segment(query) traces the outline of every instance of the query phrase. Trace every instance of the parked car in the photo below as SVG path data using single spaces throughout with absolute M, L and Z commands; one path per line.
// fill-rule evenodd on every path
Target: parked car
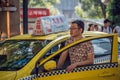
M 0 80 L 47 80 L 94 80 L 120 80 L 120 70 L 118 70 L 120 67 L 119 63 L 118 62 L 118 39 L 116 34 L 108 34 L 101 32 L 86 32 L 82 35 L 86 38 L 84 38 L 73 43 L 69 45 L 65 46 L 65 42 L 68 37 L 70 36 L 68 31 L 64 32 L 62 32 L 49 34 L 42 36 L 36 35 L 38 36 L 28 35 L 30 34 L 12 37 L 9 39 L 5 41 L 0 43 L 0 77 L 1 75 Z M 88 65 L 80 66 L 74 69 L 73 71 L 69 72 L 65 71 L 66 67 L 70 64 L 70 61 L 68 57 L 64 65 L 61 69 L 56 69 L 56 65 L 60 55 L 63 51 L 78 44 L 86 42 L 87 41 L 91 41 L 94 48 L 94 64 Z

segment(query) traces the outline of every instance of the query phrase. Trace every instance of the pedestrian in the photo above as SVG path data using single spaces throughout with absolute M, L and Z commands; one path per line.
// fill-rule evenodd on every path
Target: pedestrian
M 104 26 L 101 27 L 101 31 L 104 32 L 108 33 L 112 33 L 112 29 L 110 20 L 106 19 L 104 21 Z
M 99 31 L 98 25 L 96 23 L 94 26 L 94 31 Z
M 71 61 L 70 65 L 66 68 L 67 71 L 71 71 L 75 68 L 79 66 L 91 64 L 93 64 L 94 60 L 93 52 L 94 54 L 94 52 L 92 44 L 90 41 L 86 41 L 88 42 L 81 43 L 70 48 L 61 53 L 60 57 L 58 61 L 57 68 L 59 68 L 57 69 L 62 68 L 63 65 L 68 55 L 70 58 L 70 63 Z M 66 41 L 66 45 L 68 45 L 81 39 L 83 39 L 82 33 L 84 32 L 84 24 L 83 22 L 79 20 L 76 20 L 72 22 L 70 28 L 70 35 L 71 35 Z
M 88 32 L 89 31 L 94 31 L 94 25 L 93 24 L 89 24 Z

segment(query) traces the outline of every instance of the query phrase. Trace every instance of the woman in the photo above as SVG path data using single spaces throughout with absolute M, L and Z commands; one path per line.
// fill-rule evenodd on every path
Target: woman
M 89 24 L 88 32 L 89 31 L 94 31 L 94 25 L 93 24 Z

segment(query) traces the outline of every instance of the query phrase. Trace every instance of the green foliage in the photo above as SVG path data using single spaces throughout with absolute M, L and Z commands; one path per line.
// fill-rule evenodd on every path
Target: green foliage
M 79 0 L 82 6 L 81 5 L 82 12 L 81 13 L 77 13 L 80 11 L 76 11 L 77 14 L 81 14 L 82 15 L 86 14 L 87 15 L 83 17 L 92 18 L 103 18 L 102 10 L 101 5 L 102 4 L 103 5 L 101 2 L 101 0 Z M 78 9 L 77 8 L 77 10 L 78 10 Z M 80 17 L 81 17 L 81 16 L 80 15 Z
M 108 12 L 109 10 L 108 14 L 109 14 L 108 18 L 112 21 L 114 26 L 119 25 L 120 27 L 120 1 L 118 0 L 111 0 L 111 4 L 109 6 Z
M 75 10 L 78 15 L 78 16 L 82 17 L 86 17 L 87 16 L 84 12 L 84 14 L 81 13 L 83 13 L 83 9 L 81 9 L 78 5 L 77 7 L 76 5 Z
M 46 5 L 51 4 L 49 5 L 53 5 L 59 2 L 59 0 L 28 0 L 29 2 L 29 7 L 46 7 Z
M 118 0 L 109 0 L 109 4 L 105 6 L 102 2 L 101 4 L 101 0 L 79 0 L 82 4 L 82 9 L 81 7 L 82 10 L 81 11 L 83 12 L 79 13 L 78 12 L 80 11 L 77 11 L 77 13 L 80 14 L 84 14 L 88 13 L 86 17 L 91 18 L 103 18 L 103 16 L 106 16 L 104 18 L 108 18 L 109 19 L 114 23 L 112 23 L 114 26 L 119 25 L 120 27 L 120 1 Z M 102 9 L 103 7 L 103 11 Z

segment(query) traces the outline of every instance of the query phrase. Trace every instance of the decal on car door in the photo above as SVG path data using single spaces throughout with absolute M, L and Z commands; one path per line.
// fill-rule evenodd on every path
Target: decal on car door
M 74 71 L 68 72 L 65 70 L 59 70 L 48 72 L 39 73 L 38 75 L 34 74 L 35 75 L 31 75 L 20 79 L 18 80 L 31 80 L 36 78 L 40 78 L 44 77 L 57 75 L 66 74 L 78 72 L 87 71 L 96 70 L 110 68 L 114 68 L 118 67 L 118 63 L 116 61 L 115 63 L 111 63 L 107 64 L 109 63 L 102 64 L 98 64 L 87 66 L 78 67 L 73 70 Z

